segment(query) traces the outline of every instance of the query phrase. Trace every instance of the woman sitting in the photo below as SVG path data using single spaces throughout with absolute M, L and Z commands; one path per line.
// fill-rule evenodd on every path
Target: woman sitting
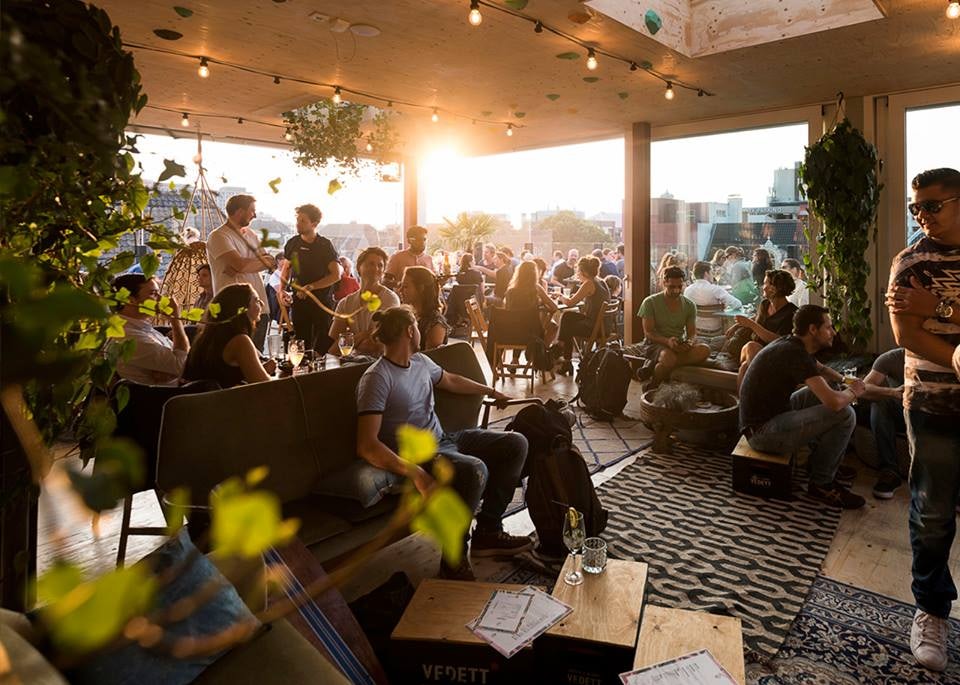
M 543 310 L 544 316 L 540 316 L 544 332 L 544 341 L 547 346 L 553 342 L 558 328 L 551 318 L 558 309 L 557 305 L 550 298 L 547 292 L 539 283 L 537 266 L 534 261 L 522 262 L 516 269 L 506 292 L 505 299 L 505 308 L 509 310 Z
M 446 344 L 450 328 L 443 315 L 443 304 L 436 278 L 430 270 L 421 266 L 413 266 L 405 268 L 400 288 L 401 301 L 413 307 L 420 332 L 420 350 L 428 350 Z
M 214 297 L 204 316 L 204 323 L 191 346 L 182 376 L 185 381 L 202 380 L 214 380 L 224 388 L 229 388 L 245 382 L 252 383 L 270 380 L 270 376 L 275 369 L 275 362 L 271 359 L 264 367 L 251 337 L 264 305 L 249 284 L 234 284 L 225 287 Z
M 740 315 L 734 317 L 738 326 L 752 332 L 751 338 L 740 350 L 740 366 L 738 374 L 738 390 L 749 364 L 763 346 L 784 335 L 789 335 L 792 331 L 793 317 L 798 308 L 794 303 L 788 301 L 788 297 L 795 289 L 794 279 L 786 270 L 772 269 L 767 271 L 762 283 L 762 293 L 764 298 L 758 307 L 756 316 L 753 320 Z M 728 337 L 733 334 L 736 328 L 732 328 L 727 333 Z
M 482 285 L 484 280 L 483 275 L 480 271 L 474 268 L 474 258 L 472 254 L 468 253 L 464 253 L 460 259 L 458 272 L 456 275 L 456 280 L 458 284 L 467 285 Z
M 582 283 L 573 297 L 558 296 L 559 303 L 570 306 L 585 302 L 585 307 L 583 313 L 576 311 L 565 311 L 561 316 L 558 335 L 559 341 L 559 349 L 562 361 L 558 373 L 572 373 L 572 341 L 574 337 L 587 337 L 591 335 L 598 316 L 602 314 L 604 306 L 610 296 L 605 282 L 598 277 L 600 266 L 599 260 L 591 255 L 580 259 L 577 264 L 577 277 Z

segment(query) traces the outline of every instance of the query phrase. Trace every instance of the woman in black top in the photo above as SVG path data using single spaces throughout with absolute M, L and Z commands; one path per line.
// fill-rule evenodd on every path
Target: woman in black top
M 752 331 L 752 339 L 741 348 L 740 367 L 738 374 L 738 390 L 749 364 L 764 345 L 784 335 L 788 335 L 792 332 L 794 315 L 798 308 L 786 298 L 795 290 L 795 281 L 788 271 L 776 269 L 767 270 L 762 283 L 762 293 L 764 298 L 758 308 L 756 316 L 753 320 L 738 315 L 734 318 L 739 326 Z
M 467 285 L 482 285 L 484 280 L 481 272 L 473 267 L 474 259 L 471 253 L 466 253 L 461 256 L 459 264 L 459 269 L 456 275 L 456 280 L 458 284 Z
M 269 360 L 267 368 L 262 364 L 251 336 L 262 311 L 263 304 L 251 286 L 245 283 L 226 286 L 213 298 L 204 317 L 204 322 L 189 351 L 182 378 L 187 381 L 200 380 L 214 380 L 224 388 L 230 388 L 244 382 L 250 383 L 270 380 L 274 362 Z
M 405 268 L 400 288 L 400 295 L 403 303 L 411 305 L 415 312 L 421 339 L 420 350 L 428 350 L 446 344 L 450 328 L 443 315 L 443 304 L 436 278 L 432 272 L 421 266 L 411 266 Z
M 753 279 L 757 286 L 758 290 L 763 291 L 763 283 L 766 275 L 774 266 L 770 253 L 765 248 L 756 248 L 753 253 L 751 272 Z
M 577 337 L 587 337 L 591 335 L 598 316 L 602 314 L 603 308 L 609 297 L 609 292 L 604 281 L 598 278 L 601 263 L 596 257 L 588 256 L 580 259 L 577 264 L 577 275 L 582 284 L 575 294 L 569 298 L 561 295 L 558 299 L 559 303 L 565 305 L 575 305 L 581 302 L 585 303 L 583 313 L 576 311 L 565 311 L 561 316 L 558 336 L 560 353 L 563 360 L 558 370 L 561 373 L 572 373 L 572 338 Z

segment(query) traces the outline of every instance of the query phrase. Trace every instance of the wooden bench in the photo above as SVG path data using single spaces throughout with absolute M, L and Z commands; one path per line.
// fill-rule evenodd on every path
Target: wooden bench
M 700 612 L 647 605 L 644 612 L 632 669 L 649 666 L 706 648 L 730 674 L 737 683 L 745 684 L 745 672 L 741 623 L 739 618 L 716 615 Z
M 792 467 L 797 454 L 784 455 L 767 453 L 753 449 L 749 444 L 746 436 L 742 436 L 732 452 L 733 462 L 733 490 L 746 494 L 775 499 L 791 499 Z

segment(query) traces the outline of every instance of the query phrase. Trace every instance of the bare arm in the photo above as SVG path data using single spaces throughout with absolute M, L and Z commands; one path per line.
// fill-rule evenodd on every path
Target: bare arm
M 833 390 L 820 375 L 808 378 L 805 382 L 806 386 L 810 389 L 823 405 L 834 411 L 839 411 L 850 405 L 853 401 L 862 395 L 864 391 L 863 383 L 859 380 L 839 391 Z
M 874 400 L 891 399 L 902 400 L 903 386 L 893 387 L 889 387 L 885 384 L 886 376 L 880 372 L 872 369 L 863 380 L 866 389 L 863 395 L 864 399 Z
M 506 402 L 510 397 L 497 391 L 493 388 L 482 384 L 460 375 L 444 371 L 439 382 L 436 384 L 436 388 L 457 394 L 474 395 L 483 395 L 492 397 L 501 406 L 500 402 Z
M 656 320 L 652 317 L 642 317 L 644 335 L 646 340 L 664 345 L 672 349 L 679 343 L 675 338 L 670 338 L 659 335 L 656 331 Z
M 442 345 L 447 332 L 445 327 L 441 323 L 437 323 L 431 326 L 425 337 L 423 345 L 423 349 L 433 349 Z
M 246 335 L 240 334 L 233 337 L 227 344 L 222 354 L 225 362 L 233 366 L 237 366 L 241 369 L 244 379 L 247 383 L 253 383 L 269 381 L 270 377 L 260 361 L 259 356 L 251 338 Z
M 172 310 L 172 314 L 168 317 L 171 325 L 172 342 L 175 350 L 188 352 L 190 347 L 189 340 L 185 332 L 182 320 L 180 318 L 181 312 L 181 308 L 178 302 L 171 298 L 170 303 Z
M 326 288 L 336 284 L 342 278 L 343 268 L 339 261 L 334 260 L 328 263 L 328 275 L 309 284 L 305 287 L 310 290 L 314 290 Z
M 918 316 L 894 313 L 891 309 L 891 322 L 895 339 L 898 345 L 929 361 L 947 368 L 951 368 L 954 348 L 939 336 L 924 330 L 922 326 L 924 319 Z
M 551 313 L 557 311 L 557 305 L 549 296 L 542 286 L 537 285 L 537 290 L 538 300 L 545 309 Z
M 686 339 L 689 344 L 692 344 L 696 336 L 696 328 L 695 317 L 689 320 L 686 326 Z
M 582 283 L 580 287 L 572 297 L 568 298 L 561 296 L 560 301 L 569 306 L 575 305 L 582 301 L 594 293 L 595 285 L 591 279 Z
M 433 478 L 423 469 L 418 465 L 410 464 L 402 459 L 379 439 L 379 433 L 382 423 L 382 414 L 363 414 L 358 417 L 357 432 L 357 451 L 359 456 L 373 466 L 396 474 L 411 478 L 418 490 L 424 495 L 433 483 Z
M 829 381 L 836 382 L 843 382 L 843 375 L 831 368 L 817 362 L 817 369 L 819 376 Z
M 222 255 L 227 264 L 229 269 L 237 273 L 255 273 L 275 265 L 273 258 L 265 254 L 257 257 L 249 258 L 244 258 L 240 256 L 238 252 L 234 250 L 230 250 Z

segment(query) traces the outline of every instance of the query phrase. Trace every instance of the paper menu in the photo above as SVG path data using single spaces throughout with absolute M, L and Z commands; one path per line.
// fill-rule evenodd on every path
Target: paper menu
M 517 630 L 512 632 L 479 627 L 479 617 L 467 624 L 467 628 L 483 639 L 504 656 L 511 657 L 574 610 L 571 607 L 538 589 L 529 586 L 521 590 L 518 594 L 530 597 L 530 602 Z
M 526 593 L 500 590 L 494 592 L 477 621 L 476 626 L 485 629 L 512 632 L 516 632 L 532 600 L 532 596 Z
M 708 650 L 704 649 L 664 662 L 625 673 L 620 674 L 621 684 L 626 685 L 736 685 L 736 681 L 716 660 Z

